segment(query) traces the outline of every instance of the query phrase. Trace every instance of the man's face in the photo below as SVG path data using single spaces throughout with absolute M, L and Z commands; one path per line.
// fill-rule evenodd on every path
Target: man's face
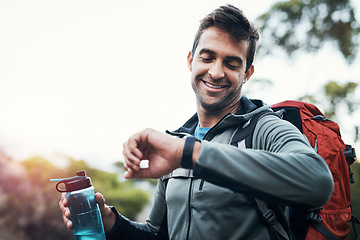
M 247 41 L 237 42 L 227 33 L 213 27 L 205 30 L 200 38 L 199 44 L 193 54 L 189 53 L 188 58 L 188 63 L 190 71 L 192 72 L 191 77 L 192 87 L 196 96 L 199 110 L 209 113 L 230 112 L 234 112 L 238 109 L 242 86 L 249 79 L 253 72 L 253 65 L 245 74 L 246 66 L 246 57 L 249 44 Z

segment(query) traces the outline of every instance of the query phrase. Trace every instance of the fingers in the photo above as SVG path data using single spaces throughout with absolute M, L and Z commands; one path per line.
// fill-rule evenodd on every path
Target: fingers
M 102 214 L 106 206 L 105 203 L 105 199 L 103 195 L 101 193 L 97 192 L 96 194 L 95 192 L 95 198 L 99 206 L 99 208 L 101 212 Z
M 167 134 L 156 131 L 152 129 L 146 129 L 129 138 L 129 140 L 123 144 L 124 167 L 126 171 L 124 175 L 125 179 L 136 178 L 158 178 L 158 177 L 168 173 L 180 166 L 181 159 L 184 140 L 182 139 L 172 137 Z M 140 165 L 141 160 L 148 160 L 149 164 L 147 168 L 141 168 Z
M 131 171 L 129 172 L 135 171 L 139 171 L 140 169 L 140 163 L 142 159 L 143 155 L 142 151 L 138 148 L 140 148 L 141 138 L 141 133 L 137 133 L 131 137 L 123 145 L 123 156 L 125 161 L 124 163 L 124 167 L 126 171 Z
M 138 173 L 129 168 L 124 174 L 124 178 L 126 179 L 137 178 L 136 173 Z
M 105 204 L 105 199 L 101 193 L 95 193 L 95 198 L 98 203 L 101 214 L 103 218 L 106 217 L 106 219 L 103 219 L 104 223 L 104 224 L 107 228 L 111 229 L 115 222 L 115 215 L 113 214 L 111 209 Z M 69 230 L 72 230 L 73 226 L 73 225 L 72 221 L 68 218 L 70 218 L 70 211 L 68 207 L 67 208 L 68 203 L 68 199 L 66 197 L 65 193 L 61 193 L 61 198 L 59 202 L 59 206 L 62 212 L 62 217 L 64 222 L 66 226 Z M 112 216 L 110 215 L 114 215 L 114 216 Z
M 110 231 L 114 225 L 115 223 L 116 217 L 115 215 L 110 208 L 110 207 L 105 204 L 105 199 L 101 193 L 95 193 L 95 198 L 98 203 L 102 218 L 105 231 L 106 232 Z
M 61 210 L 63 215 L 62 216 L 64 222 L 66 226 L 69 230 L 72 230 L 72 226 L 73 226 L 72 222 L 69 220 L 70 216 L 70 212 L 68 206 L 67 208 L 68 201 L 64 192 L 63 194 L 62 192 L 61 197 L 61 198 L 59 202 L 59 206 Z

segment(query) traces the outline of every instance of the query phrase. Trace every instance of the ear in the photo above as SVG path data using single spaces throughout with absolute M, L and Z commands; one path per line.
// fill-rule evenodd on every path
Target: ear
M 245 84 L 250 78 L 254 72 L 254 65 L 250 65 L 252 66 L 249 68 L 245 74 L 244 81 Z
M 190 50 L 187 57 L 188 67 L 191 73 L 192 69 L 192 64 L 193 58 L 192 57 L 192 53 Z

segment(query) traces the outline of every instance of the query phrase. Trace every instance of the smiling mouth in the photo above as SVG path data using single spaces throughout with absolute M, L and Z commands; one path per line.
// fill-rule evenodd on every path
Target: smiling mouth
M 221 89 L 226 87 L 227 86 L 221 85 L 215 85 L 205 81 L 203 81 L 204 84 L 209 87 L 215 89 Z

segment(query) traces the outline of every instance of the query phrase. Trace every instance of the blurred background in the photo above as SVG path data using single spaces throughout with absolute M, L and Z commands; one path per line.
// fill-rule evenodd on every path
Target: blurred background
M 353 0 L 299 0 L 278 1 L 274 0 L 234 1 L 209 0 L 189 1 L 140 0 L 130 1 L 92 1 L 15 0 L 0 1 L 0 239 L 8 240 L 17 239 L 73 239 L 72 232 L 66 230 L 58 206 L 59 195 L 48 179 L 74 176 L 77 170 L 85 169 L 93 181 L 96 190 L 104 193 L 108 204 L 116 206 L 119 211 L 131 219 L 144 221 L 151 202 L 155 181 L 141 180 L 135 181 L 122 179 L 122 144 L 134 133 L 148 127 L 162 131 L 176 129 L 195 113 L 196 109 L 186 60 L 200 19 L 220 5 L 230 3 L 240 8 L 260 29 L 260 39 L 253 78 L 244 86 L 244 94 L 252 98 L 259 98 L 270 104 L 289 99 L 307 101 L 316 104 L 328 117 L 339 123 L 344 141 L 354 146 L 360 155 L 359 127 L 360 123 L 360 63 L 359 54 L 360 22 L 360 2 Z M 359 162 L 352 166 L 356 182 L 351 187 L 355 215 L 360 216 Z

